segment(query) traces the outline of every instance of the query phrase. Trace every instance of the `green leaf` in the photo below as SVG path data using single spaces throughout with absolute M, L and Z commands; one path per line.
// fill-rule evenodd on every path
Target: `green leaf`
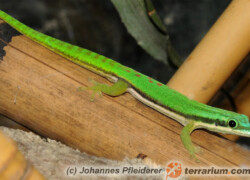
M 136 40 L 139 45 L 154 58 L 167 64 L 168 64 L 167 57 L 167 46 L 168 36 L 159 31 L 154 24 L 148 15 L 144 0 L 111 0 L 114 5 L 119 13 L 123 23 L 124 23 L 128 31 Z

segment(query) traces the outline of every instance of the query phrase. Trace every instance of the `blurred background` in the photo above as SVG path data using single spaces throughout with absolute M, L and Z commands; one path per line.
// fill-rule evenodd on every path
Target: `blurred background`
M 129 34 L 118 13 L 114 6 L 110 0 L 20 0 L 0 0 L 0 6 L 2 10 L 8 13 L 27 25 L 39 31 L 54 37 L 93 51 L 106 56 L 120 62 L 125 65 L 137 70 L 162 82 L 166 83 L 174 73 L 176 69 L 170 65 L 165 64 L 156 60 L 152 57 L 139 46 L 134 38 Z M 152 0 L 153 4 L 167 28 L 174 47 L 180 55 L 182 60 L 184 60 L 213 24 L 230 2 L 230 0 L 204 0 L 200 1 L 192 0 Z

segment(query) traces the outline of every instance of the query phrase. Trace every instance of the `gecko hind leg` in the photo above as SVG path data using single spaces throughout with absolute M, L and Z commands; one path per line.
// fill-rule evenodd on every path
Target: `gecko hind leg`
M 190 135 L 192 132 L 196 127 L 194 121 L 192 121 L 184 127 L 181 132 L 181 139 L 185 148 L 186 148 L 189 153 L 192 159 L 193 157 L 197 163 L 198 161 L 199 163 L 199 159 L 196 158 L 195 154 L 198 153 L 202 152 L 200 147 L 196 146 L 193 145 Z
M 92 90 L 91 100 L 93 101 L 95 97 L 96 94 L 102 95 L 102 93 L 106 94 L 110 96 L 117 96 L 121 95 L 125 93 L 129 86 L 129 84 L 123 80 L 119 80 L 115 83 L 113 85 L 109 86 L 105 84 L 99 83 L 93 80 L 91 80 L 93 86 L 87 87 L 79 87 L 78 90 Z

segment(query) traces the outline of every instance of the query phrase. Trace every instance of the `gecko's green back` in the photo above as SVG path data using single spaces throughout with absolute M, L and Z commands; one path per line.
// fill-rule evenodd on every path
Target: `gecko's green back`
M 215 123 L 220 126 L 228 126 L 227 122 L 231 119 L 237 120 L 239 125 L 237 126 L 244 128 L 246 127 L 250 129 L 248 118 L 244 115 L 212 107 L 189 99 L 185 96 L 157 81 L 130 68 L 122 65 L 110 59 L 98 54 L 88 50 L 70 44 L 56 39 L 36 31 L 21 23 L 7 14 L 0 10 L 0 17 L 17 30 L 28 37 L 41 44 L 53 51 L 80 65 L 97 73 L 101 73 L 100 72 L 118 77 L 128 82 L 134 88 L 144 96 L 150 99 L 158 104 L 175 112 L 176 113 L 184 116 L 188 119 L 192 119 L 196 121 L 200 121 L 213 124 Z

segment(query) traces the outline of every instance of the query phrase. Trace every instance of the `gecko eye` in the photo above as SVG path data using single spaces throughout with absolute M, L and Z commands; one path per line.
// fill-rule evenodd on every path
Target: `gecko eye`
M 232 128 L 238 127 L 237 126 L 237 122 L 234 120 L 229 120 L 228 125 Z

